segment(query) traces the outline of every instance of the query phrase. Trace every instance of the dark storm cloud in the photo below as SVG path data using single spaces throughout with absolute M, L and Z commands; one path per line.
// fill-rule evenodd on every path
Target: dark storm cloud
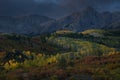
M 109 12 L 109 10 L 114 11 L 112 10 L 116 11 L 114 10 L 120 10 L 120 0 L 61 0 L 61 4 L 67 8 L 69 9 L 67 10 L 76 11 L 74 10 L 78 11 L 88 6 L 92 6 L 92 7 L 97 9 L 100 10 L 104 11 L 108 10 Z
M 86 7 L 89 6 L 91 6 L 99 11 L 120 11 L 120 0 L 0 0 L 0 15 L 16 15 L 31 14 L 37 14 L 46 15 L 52 17 L 60 17 L 68 14 L 72 14 L 71 13 L 80 11 Z
M 33 7 L 34 9 L 35 4 L 33 0 L 0 0 L 0 15 L 13 15 L 18 14 L 21 13 L 19 14 L 30 12 Z
M 45 15 L 53 17 L 57 17 L 58 15 L 58 17 L 62 15 L 66 14 L 63 8 L 58 5 L 57 2 L 58 1 L 53 0 L 49 1 L 51 0 L 0 0 L 0 16 L 5 16 L 16 15 L 14 16 L 18 15 L 33 14 L 38 14 Z M 64 12 L 61 12 L 62 11 Z

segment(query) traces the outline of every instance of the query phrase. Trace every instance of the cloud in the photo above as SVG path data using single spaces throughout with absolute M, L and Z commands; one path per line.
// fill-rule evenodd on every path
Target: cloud
M 75 10 L 78 11 L 88 6 L 92 6 L 92 7 L 102 11 L 106 11 L 109 10 L 107 11 L 111 10 L 111 11 L 115 10 L 113 11 L 117 10 L 120 10 L 119 7 L 120 9 L 120 7 L 119 3 L 120 5 L 120 0 L 61 0 L 61 6 L 62 4 L 65 8 L 66 6 L 68 10 L 75 11 Z M 116 10 L 116 8 L 116 6 L 117 8 Z
M 0 0 L 0 14 L 1 16 L 6 15 L 15 15 L 32 14 L 39 14 L 48 16 L 53 17 L 61 17 L 72 13 L 75 12 L 81 11 L 83 9 L 88 6 L 91 6 L 99 11 L 120 11 L 120 0 Z
M 11 15 L 18 14 L 21 13 L 19 14 L 30 12 L 31 10 L 35 5 L 34 1 L 32 0 L 0 0 L 0 15 Z

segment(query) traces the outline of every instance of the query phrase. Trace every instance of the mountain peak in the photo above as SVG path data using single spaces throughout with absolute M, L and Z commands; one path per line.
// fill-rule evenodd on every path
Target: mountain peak
M 86 7 L 83 11 L 83 13 L 97 13 L 96 9 L 90 6 Z

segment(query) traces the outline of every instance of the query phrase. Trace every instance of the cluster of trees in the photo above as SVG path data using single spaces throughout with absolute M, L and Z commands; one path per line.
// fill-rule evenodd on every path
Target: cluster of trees
M 65 48 L 69 50 L 69 52 L 78 52 L 84 55 L 89 55 L 87 56 L 92 55 L 103 55 L 107 54 L 111 52 L 115 52 L 116 51 L 115 48 L 111 48 L 104 45 L 95 43 L 93 42 L 85 41 L 80 39 L 76 39 L 63 37 L 50 37 L 48 40 L 50 43 L 55 44 L 61 47 Z
M 79 33 L 70 31 L 57 31 L 56 33 L 52 34 L 52 36 L 57 37 L 65 37 L 77 39 L 82 39 L 83 40 L 92 42 L 104 45 L 111 47 L 118 48 L 120 48 L 119 44 L 120 46 L 120 42 L 118 41 L 120 41 L 120 37 L 119 36 L 120 30 L 112 30 L 108 31 L 102 30 L 96 30 L 92 29 L 94 30 L 87 30 L 83 32 Z
M 29 80 L 35 79 L 37 80 L 41 79 L 42 80 L 47 79 L 47 80 L 51 79 L 52 80 L 71 79 L 69 80 L 74 79 L 78 80 L 80 79 L 87 80 L 85 79 L 102 80 L 114 80 L 112 79 L 118 80 L 120 79 L 119 72 L 120 69 L 119 66 L 120 65 L 119 62 L 120 53 L 115 53 L 110 55 L 106 55 L 99 57 L 101 56 L 95 56 L 81 57 L 83 56 L 79 53 L 72 53 L 74 52 L 62 54 L 51 55 L 39 54 L 35 55 L 32 53 L 28 51 L 24 53 L 27 55 L 25 56 L 30 56 L 28 55 L 33 54 L 34 59 L 32 60 L 25 60 L 22 64 L 18 63 L 13 63 L 11 60 L 10 63 L 12 64 L 7 67 L 8 71 L 12 69 L 13 72 L 6 75 L 1 73 L 3 71 L 2 69 L 0 73 L 3 76 L 0 76 L 0 78 L 6 80 L 6 78 L 9 78 L 9 80 L 15 79 L 18 80 L 22 78 L 23 80 L 24 76 L 22 75 L 26 75 L 27 78 L 29 78 Z M 9 67 L 11 68 L 8 68 Z M 13 67 L 15 68 L 12 68 Z M 18 74 L 20 75 L 17 75 Z
M 0 49 L 2 50 L 0 53 L 0 79 L 3 80 L 7 80 L 7 78 L 10 80 L 24 80 L 22 79 L 26 78 L 29 80 L 80 80 L 78 79 L 85 80 L 90 79 L 97 80 L 120 80 L 120 72 L 119 74 L 120 66 L 120 58 L 119 47 L 120 49 L 119 42 L 120 39 L 116 32 L 115 34 L 111 32 L 112 34 L 104 32 L 104 34 L 107 37 L 97 37 L 87 34 L 71 32 L 72 31 L 62 31 L 58 32 L 57 32 L 50 35 L 34 36 L 28 36 L 12 35 L 5 35 L 4 37 L 0 35 Z M 99 31 L 101 35 L 103 32 Z M 116 36 L 111 36 L 114 35 Z

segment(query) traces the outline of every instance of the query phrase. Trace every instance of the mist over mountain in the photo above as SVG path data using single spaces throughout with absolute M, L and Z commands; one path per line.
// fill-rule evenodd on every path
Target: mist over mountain
M 31 34 L 31 33 L 35 34 L 50 33 L 55 31 L 64 29 L 71 30 L 78 32 L 79 32 L 89 29 L 120 29 L 119 23 L 120 21 L 120 12 L 99 12 L 90 6 L 86 8 L 80 12 L 74 13 L 63 18 L 57 19 L 56 20 L 45 16 L 37 15 L 28 15 L 12 17 L 10 16 L 1 16 L 0 19 L 0 32 L 12 33 L 25 34 Z

